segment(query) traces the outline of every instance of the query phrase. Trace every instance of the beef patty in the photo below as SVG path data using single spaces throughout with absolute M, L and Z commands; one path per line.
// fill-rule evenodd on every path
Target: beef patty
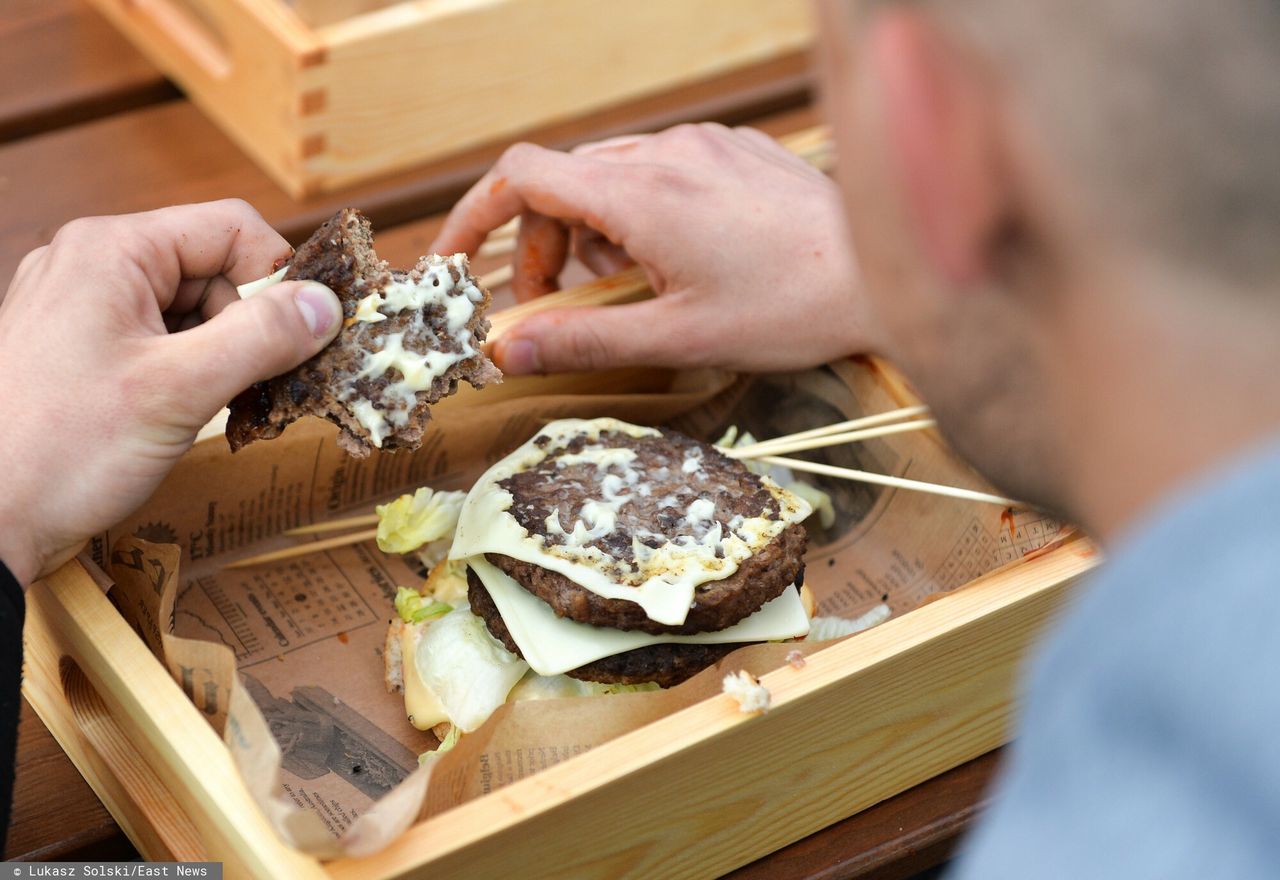
M 344 209 L 325 222 L 295 253 L 284 280 L 318 280 L 334 290 L 343 306 L 344 324 L 336 339 L 317 355 L 291 371 L 251 387 L 233 400 L 226 433 L 233 452 L 254 441 L 277 437 L 290 423 L 308 414 L 334 421 L 342 430 L 337 443 L 353 456 L 366 458 L 374 447 L 417 449 L 430 418 L 429 405 L 455 392 L 461 379 L 478 388 L 501 380 L 501 374 L 479 349 L 490 325 L 484 316 L 491 296 L 470 276 L 465 255 L 423 257 L 412 270 L 393 270 L 373 252 L 370 222 L 358 210 Z
M 580 435 L 536 465 L 498 483 L 513 496 L 510 513 L 528 533 L 541 536 L 549 547 L 564 546 L 573 524 L 584 519 L 586 506 L 598 503 L 608 478 L 617 481 L 613 495 L 625 491 L 626 500 L 617 507 L 614 528 L 581 546 L 599 549 L 624 569 L 637 569 L 635 542 L 652 549 L 690 536 L 699 540 L 718 527 L 725 536 L 743 519 L 778 516 L 777 502 L 756 474 L 712 446 L 667 429 L 658 436 L 637 438 L 618 432 L 602 432 L 596 445 L 634 451 L 633 460 L 603 468 L 589 461 L 576 460 L 590 444 Z M 723 629 L 735 624 L 802 579 L 807 535 L 802 525 L 788 525 L 765 546 L 741 562 L 733 575 L 698 585 L 687 619 L 681 625 L 665 625 L 651 620 L 638 603 L 602 597 L 554 571 L 500 554 L 486 554 L 486 559 L 554 609 L 556 614 L 584 624 L 654 633 L 692 634 Z M 552 517 L 563 526 L 559 531 L 548 528 L 547 519 Z M 627 483 L 627 471 L 639 476 Z
M 782 593 L 790 585 L 803 585 L 803 555 L 808 538 L 802 525 L 788 527 L 762 550 L 750 557 L 730 577 L 698 585 L 693 603 L 683 625 L 664 625 L 650 619 L 638 604 L 621 599 L 605 598 L 580 586 L 559 573 L 500 554 L 486 554 L 485 559 L 514 579 L 528 591 L 550 605 L 557 615 L 579 622 L 625 630 L 638 630 L 654 634 L 692 634 L 717 631 L 736 624 Z
M 609 656 L 569 671 L 567 675 L 582 680 L 606 683 L 635 684 L 654 682 L 665 688 L 681 683 L 743 645 L 735 643 L 715 645 L 668 644 L 644 647 Z M 511 636 L 488 592 L 474 571 L 468 568 L 468 598 L 472 612 L 481 618 L 492 635 L 514 654 L 522 656 L 519 648 Z

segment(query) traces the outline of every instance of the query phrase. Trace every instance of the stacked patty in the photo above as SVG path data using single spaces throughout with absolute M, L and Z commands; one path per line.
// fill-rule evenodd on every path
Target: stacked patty
M 770 604 L 799 603 L 794 590 L 801 583 L 806 535 L 799 522 L 809 511 L 804 502 L 712 447 L 673 431 L 643 428 L 609 419 L 555 422 L 479 480 L 464 509 L 454 555 L 477 555 L 561 617 L 586 627 L 650 634 L 659 642 L 605 656 L 567 671 L 573 677 L 602 682 L 676 684 L 715 662 L 744 642 L 691 643 L 687 637 L 726 633 Z M 510 630 L 475 565 L 468 573 L 470 605 L 496 639 L 522 657 L 526 653 Z

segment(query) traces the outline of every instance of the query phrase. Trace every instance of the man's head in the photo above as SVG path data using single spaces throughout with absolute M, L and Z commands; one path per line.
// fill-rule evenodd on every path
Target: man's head
M 882 328 L 885 352 L 912 376 L 958 449 L 1011 493 L 1079 516 L 1089 514 L 1080 472 L 1113 435 L 1136 444 L 1140 426 L 1112 425 L 1115 409 L 1092 405 L 1124 385 L 1106 385 L 1105 377 L 1155 371 L 1147 362 L 1170 359 L 1160 377 L 1174 382 L 1179 344 L 1195 339 L 1198 320 L 1226 345 L 1229 326 L 1250 334 L 1247 314 L 1277 316 L 1280 273 L 1280 3 L 1249 0 L 1081 0 L 1072 4 L 1031 0 L 825 0 L 821 5 L 826 102 L 838 139 L 840 174 L 859 262 Z

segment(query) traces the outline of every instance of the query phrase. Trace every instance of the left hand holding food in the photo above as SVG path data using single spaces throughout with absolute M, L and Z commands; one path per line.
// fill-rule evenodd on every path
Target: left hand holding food
M 5 467 L 0 503 L 0 558 L 23 585 L 72 557 L 90 536 L 129 514 L 151 494 L 203 425 L 234 396 L 254 382 L 286 371 L 317 353 L 338 331 L 342 315 L 334 294 L 319 283 L 281 282 L 242 302 L 235 287 L 265 275 L 292 253 L 288 243 L 250 206 L 236 199 L 128 215 L 77 220 L 63 227 L 49 244 L 23 259 L 0 306 L 0 365 L 4 419 L 0 427 L 0 457 Z

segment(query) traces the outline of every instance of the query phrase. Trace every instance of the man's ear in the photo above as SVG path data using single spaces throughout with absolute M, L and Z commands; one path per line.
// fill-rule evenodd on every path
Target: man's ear
M 979 62 L 922 11 L 892 8 L 877 14 L 870 23 L 867 40 L 869 73 L 874 77 L 890 172 L 897 175 L 894 187 L 902 196 L 908 223 L 933 271 L 955 286 L 965 286 L 983 279 L 992 269 L 993 250 L 1009 205 L 1009 186 L 1000 161 L 999 103 L 993 83 Z

